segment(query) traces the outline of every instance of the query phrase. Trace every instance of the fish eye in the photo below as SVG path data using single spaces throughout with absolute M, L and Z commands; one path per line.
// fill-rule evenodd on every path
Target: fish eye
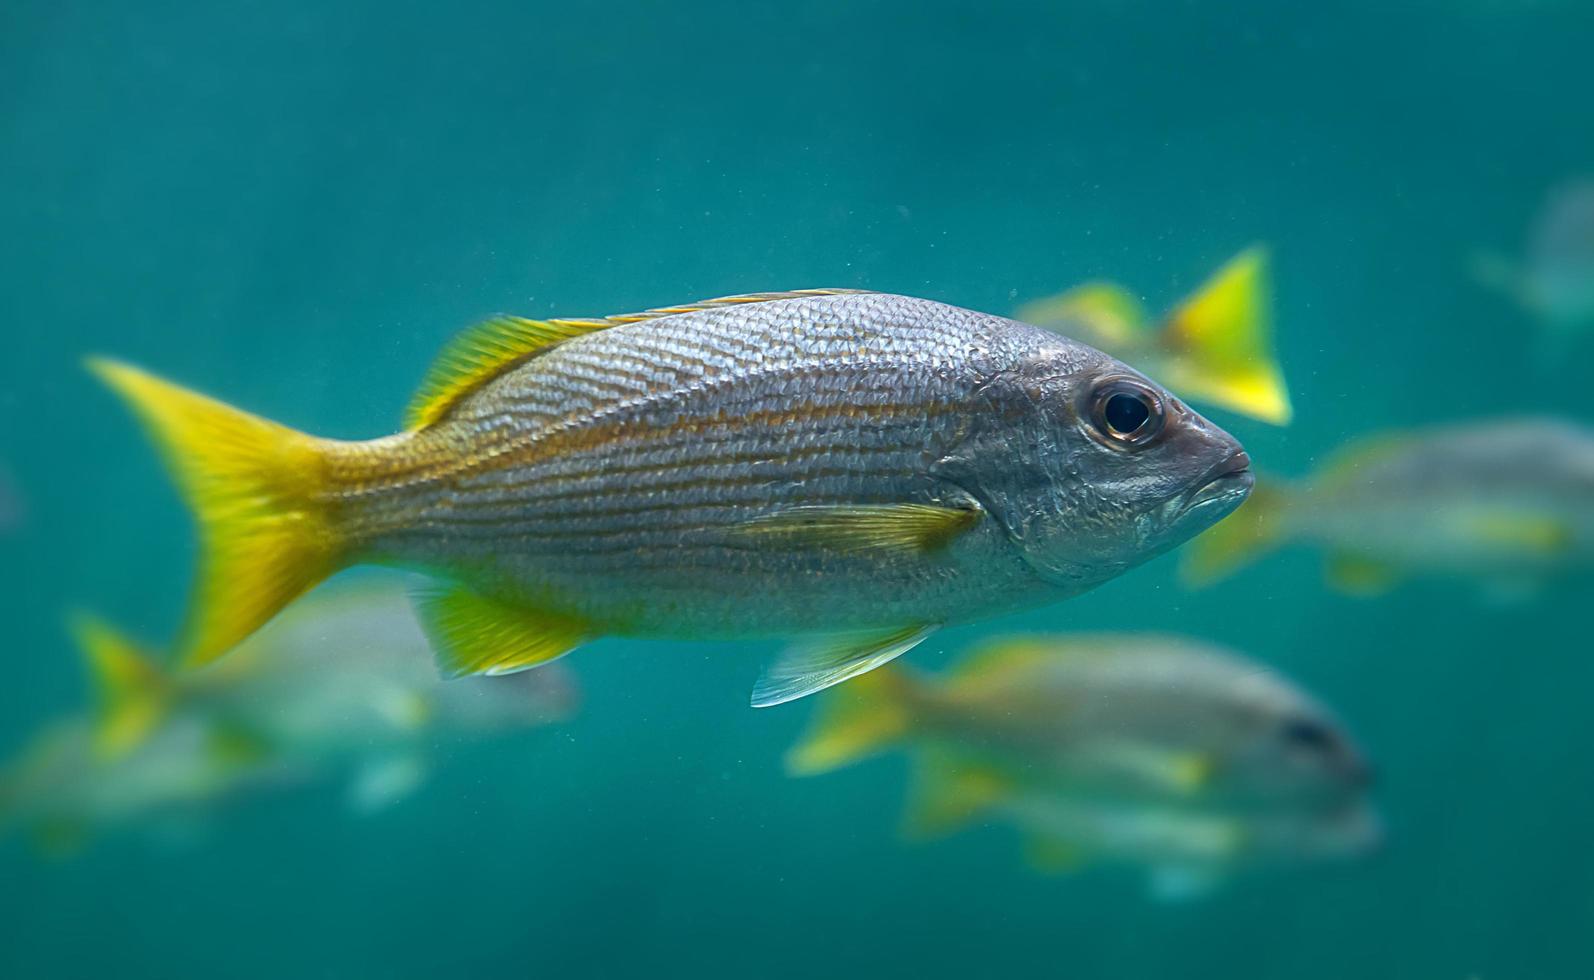
M 1141 447 L 1152 441 L 1163 430 L 1164 408 L 1161 399 L 1154 391 L 1136 382 L 1120 379 L 1105 384 L 1096 392 L 1092 415 L 1095 428 L 1112 444 L 1124 447 Z
M 1327 727 L 1310 719 L 1298 718 L 1287 721 L 1282 728 L 1282 737 L 1293 746 L 1314 751 L 1325 751 L 1333 745 L 1334 737 Z

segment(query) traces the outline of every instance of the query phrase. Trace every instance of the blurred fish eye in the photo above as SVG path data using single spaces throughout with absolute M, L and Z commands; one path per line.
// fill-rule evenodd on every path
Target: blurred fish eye
M 1315 751 L 1322 751 L 1330 748 L 1334 741 L 1332 733 L 1323 725 L 1309 719 L 1296 718 L 1288 721 L 1283 725 L 1282 736 L 1287 742 L 1294 746 Z
M 1165 415 L 1162 399 L 1148 387 L 1128 379 L 1116 379 L 1100 386 L 1096 391 L 1091 415 L 1094 426 L 1110 445 L 1122 448 L 1140 448 L 1154 440 L 1162 432 Z

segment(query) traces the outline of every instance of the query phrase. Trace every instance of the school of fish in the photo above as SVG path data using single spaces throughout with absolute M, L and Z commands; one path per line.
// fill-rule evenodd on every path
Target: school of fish
M 1383 838 L 1366 755 L 1333 711 L 1267 665 L 1196 638 L 1135 633 L 1024 636 L 985 642 L 937 677 L 892 662 L 942 628 L 1049 604 L 1088 591 L 1181 544 L 1185 582 L 1207 587 L 1293 542 L 1321 548 L 1334 587 L 1374 595 L 1412 576 L 1459 578 L 1519 596 L 1594 570 L 1594 431 L 1563 419 L 1502 417 L 1353 440 L 1308 478 L 1254 480 L 1249 454 L 1181 398 L 1282 427 L 1295 413 L 1273 338 L 1267 249 L 1249 247 L 1158 321 L 1125 286 L 1095 281 L 1019 307 L 1013 320 L 907 296 L 836 288 L 756 293 L 598 318 L 496 317 L 464 332 L 436 359 L 397 433 L 354 443 L 316 437 L 242 411 L 120 361 L 93 357 L 88 365 L 142 420 L 195 515 L 201 551 L 186 622 L 169 656 L 153 655 L 92 616 L 72 620 L 96 692 L 93 707 L 48 727 L 0 771 L 0 830 L 23 830 L 46 850 L 67 851 L 103 831 L 210 813 L 222 801 L 340 778 L 355 809 L 370 813 L 414 790 L 435 762 L 438 734 L 479 738 L 560 722 L 575 710 L 574 680 L 550 662 L 599 637 L 786 641 L 785 652 L 763 669 L 750 701 L 763 708 L 828 690 L 786 764 L 793 777 L 824 773 L 896 747 L 911 753 L 914 777 L 902 829 L 919 841 L 985 822 L 1017 830 L 1032 868 L 1052 872 L 1121 865 L 1140 870 L 1158 897 L 1188 899 L 1242 874 L 1367 855 Z M 1589 185 L 1575 181 L 1551 195 L 1521 263 L 1481 255 L 1474 269 L 1565 337 L 1590 319 Z M 408 599 L 393 585 L 316 585 L 355 565 L 383 565 L 424 575 Z

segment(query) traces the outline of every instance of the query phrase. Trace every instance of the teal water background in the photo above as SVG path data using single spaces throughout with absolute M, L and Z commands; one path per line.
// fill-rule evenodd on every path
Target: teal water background
M 826 285 L 906 292 L 992 312 L 1101 276 L 1169 304 L 1250 241 L 1273 248 L 1280 344 L 1299 419 L 1285 431 L 1214 412 L 1268 471 L 1298 474 L 1351 435 L 1528 409 L 1594 420 L 1594 344 L 1544 365 L 1529 316 L 1468 278 L 1476 247 L 1513 251 L 1549 187 L 1594 168 L 1594 7 L 1581 2 L 895 4 L 9 3 L 0 14 L 0 461 L 26 499 L 26 523 L 0 540 L 0 746 L 83 702 L 82 672 L 58 625 L 64 608 L 85 604 L 153 639 L 175 631 L 193 552 L 188 518 L 128 415 L 79 368 L 83 353 L 110 352 L 295 427 L 346 438 L 388 433 L 435 350 L 460 327 L 494 311 L 594 315 L 746 291 Z M 906 769 L 900 756 L 797 782 L 779 764 L 811 708 L 747 709 L 747 690 L 771 647 L 602 642 L 572 658 L 586 702 L 574 723 L 467 750 L 442 747 L 446 763 L 417 797 L 369 819 L 345 815 L 338 786 L 240 806 L 201 839 L 181 847 L 112 836 L 72 862 L 39 862 L 20 841 L 0 842 L 0 977 L 899 976 L 1572 978 L 1594 975 L 1589 593 L 1586 581 L 1501 607 L 1451 583 L 1419 582 L 1377 601 L 1326 592 L 1315 555 L 1294 550 L 1212 591 L 1185 593 L 1166 557 L 1087 596 L 1028 615 L 938 634 L 911 659 L 937 666 L 988 632 L 1021 629 L 1170 629 L 1224 642 L 1280 666 L 1341 711 L 1377 762 L 1389 843 L 1368 862 L 1247 880 L 1196 904 L 1157 904 L 1131 875 L 1033 876 L 1000 827 L 909 849 L 895 835 Z

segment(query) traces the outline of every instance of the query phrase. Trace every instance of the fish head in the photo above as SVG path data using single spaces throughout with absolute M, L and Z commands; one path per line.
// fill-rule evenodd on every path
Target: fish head
M 1337 809 L 1364 797 L 1372 779 L 1370 763 L 1342 724 L 1323 706 L 1273 672 L 1259 669 L 1234 680 L 1229 700 L 1227 750 L 1219 768 L 1228 795 L 1251 802 L 1324 805 Z
M 938 464 L 939 471 L 971 493 L 998 520 L 1026 560 L 1043 578 L 1074 593 L 1090 588 L 1189 539 L 1238 507 L 1253 486 L 1249 458 L 1235 439 L 1140 372 L 1087 346 L 1037 330 L 1031 348 L 1016 358 L 1016 364 L 983 386 L 966 441 Z

